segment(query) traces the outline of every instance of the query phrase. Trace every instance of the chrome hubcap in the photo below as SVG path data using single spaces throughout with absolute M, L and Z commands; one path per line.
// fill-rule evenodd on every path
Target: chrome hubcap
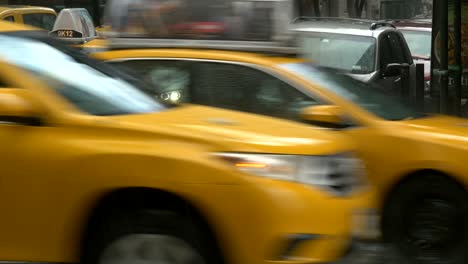
M 166 235 L 150 234 L 131 234 L 114 241 L 106 248 L 100 258 L 99 264 L 206 264 L 203 259 L 194 248 L 184 241 L 175 237 Z

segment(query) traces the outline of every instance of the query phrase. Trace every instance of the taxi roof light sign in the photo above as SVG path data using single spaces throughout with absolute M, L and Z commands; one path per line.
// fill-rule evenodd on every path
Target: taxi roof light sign
M 292 35 L 288 28 L 294 16 L 294 0 L 157 0 L 145 0 L 125 1 L 113 0 L 107 2 L 104 20 L 110 27 L 112 31 L 108 35 L 110 45 L 116 47 L 120 45 L 128 47 L 133 43 L 138 46 L 149 46 L 159 44 L 163 46 L 186 45 L 196 44 L 203 45 L 217 45 L 222 42 L 224 46 L 235 42 L 238 46 L 242 46 L 246 43 L 253 43 L 257 47 L 259 42 L 263 42 L 263 46 L 283 46 L 291 41 Z
M 49 34 L 54 37 L 63 40 L 71 42 L 81 43 L 85 43 L 97 37 L 95 26 L 89 13 L 86 9 L 82 8 L 70 8 L 68 9 L 63 9 L 58 15 L 52 31 Z

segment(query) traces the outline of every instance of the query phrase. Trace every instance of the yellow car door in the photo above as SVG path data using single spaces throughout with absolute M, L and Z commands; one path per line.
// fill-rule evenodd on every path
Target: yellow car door
M 34 118 L 34 116 L 47 116 L 48 109 L 41 102 L 43 96 L 47 96 L 48 102 L 55 99 L 53 95 L 47 93 L 46 89 L 42 90 L 41 83 L 29 78 L 25 72 L 0 61 L 0 210 L 6 214 L 0 218 L 0 254 L 3 259 L 13 259 L 19 255 L 27 259 L 31 256 L 37 256 L 38 252 L 30 252 L 32 248 L 41 248 L 45 252 L 54 252 L 51 247 L 43 246 L 43 239 L 47 238 L 51 241 L 61 241 L 52 235 L 58 229 L 63 227 L 47 224 L 51 215 L 59 216 L 61 213 L 57 206 L 60 206 L 61 188 L 67 181 L 67 176 L 57 172 L 64 165 L 58 165 L 60 158 L 67 155 L 60 146 L 61 142 L 65 138 L 57 135 L 64 133 L 62 129 L 41 124 L 40 120 Z M 14 94 L 22 93 L 28 100 L 27 102 Z M 51 189 L 56 193 L 50 196 Z M 59 244 L 52 246 L 60 249 Z M 49 256 L 53 259 L 57 256 Z M 45 191 L 49 195 L 44 195 Z M 46 243 L 50 245 L 54 243 Z

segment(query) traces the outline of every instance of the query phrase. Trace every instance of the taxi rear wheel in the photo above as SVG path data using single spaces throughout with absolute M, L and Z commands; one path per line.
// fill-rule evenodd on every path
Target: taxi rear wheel
M 155 263 L 174 264 L 207 264 L 220 263 L 214 259 L 214 255 L 209 247 L 209 241 L 194 224 L 178 213 L 169 211 L 141 210 L 115 213 L 102 220 L 85 251 L 82 263 L 91 264 L 151 264 Z
M 466 192 L 460 185 L 446 177 L 438 175 L 419 175 L 403 183 L 394 191 L 384 209 L 383 224 L 383 234 L 386 241 L 396 248 L 397 252 L 412 263 L 466 263 L 466 248 L 468 248 L 468 197 Z

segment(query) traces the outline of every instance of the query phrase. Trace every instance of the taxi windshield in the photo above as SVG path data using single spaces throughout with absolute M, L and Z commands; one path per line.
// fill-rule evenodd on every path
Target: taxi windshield
M 346 72 L 334 70 L 329 68 L 319 67 L 309 63 L 289 63 L 280 65 L 284 69 L 314 83 L 346 100 L 351 102 L 379 117 L 388 120 L 395 121 L 420 118 L 426 116 L 426 114 L 421 113 L 406 104 L 396 97 L 386 93 L 377 85 L 362 82 L 350 77 Z
M 5 35 L 0 35 L 0 58 L 27 71 L 44 82 L 76 107 L 82 111 L 92 115 L 102 116 L 109 115 L 119 115 L 154 112 L 160 111 L 166 107 L 143 93 L 141 87 L 137 87 L 129 83 L 118 76 L 111 76 L 87 64 L 77 60 L 73 57 L 43 42 L 27 38 Z

